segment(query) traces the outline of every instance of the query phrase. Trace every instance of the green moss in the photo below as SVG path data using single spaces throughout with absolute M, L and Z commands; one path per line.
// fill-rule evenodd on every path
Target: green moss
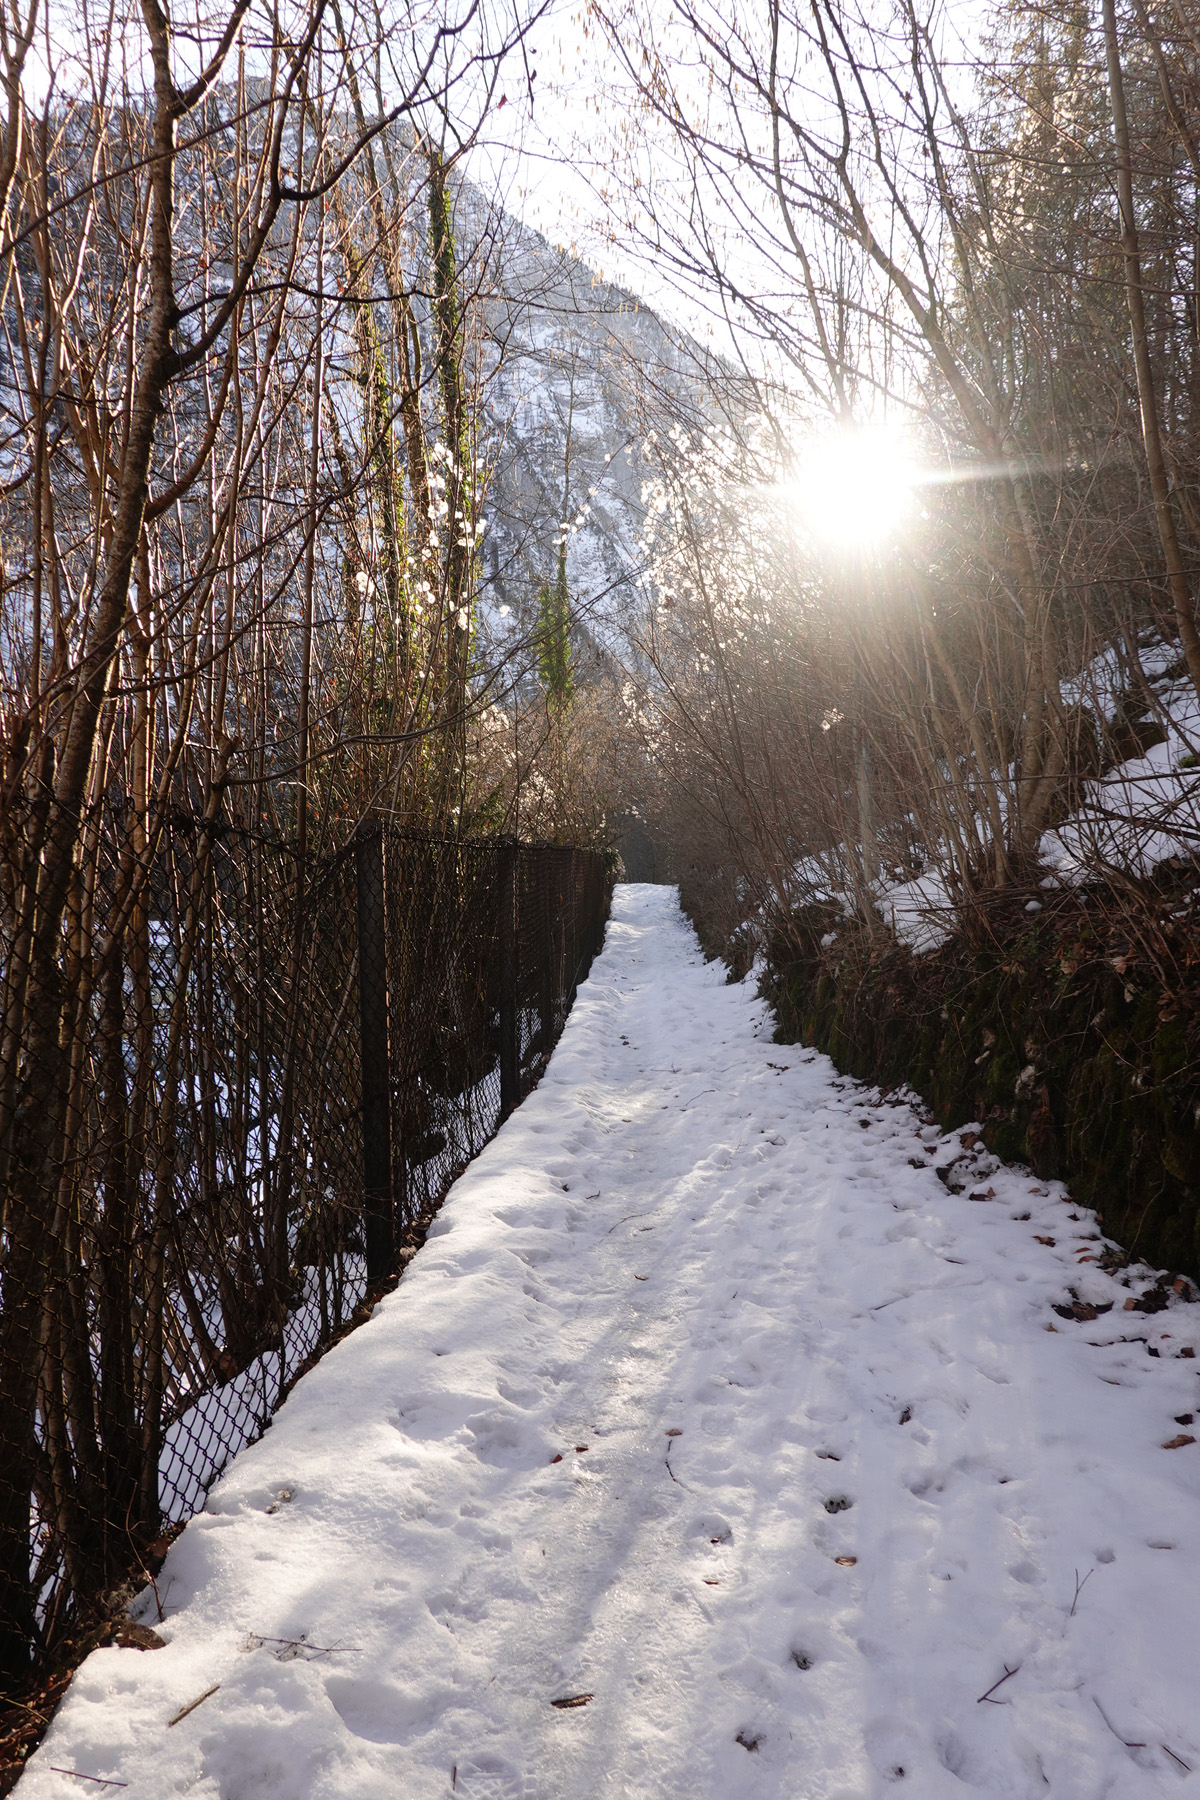
M 1158 989 L 1154 988 L 1143 993 L 1134 1000 L 1132 1017 L 1128 1024 L 1128 1028 L 1133 1036 L 1139 1043 L 1144 1042 L 1154 1035 L 1157 1022 L 1160 996 Z
M 1178 1132 L 1169 1130 L 1164 1135 L 1161 1153 L 1163 1166 L 1167 1173 L 1182 1185 L 1188 1184 L 1195 1177 L 1195 1148 Z
M 1152 1055 L 1152 1071 L 1155 1082 L 1166 1082 L 1184 1068 L 1188 1058 L 1187 1036 L 1182 1019 L 1174 1018 L 1166 1021 L 1159 1027 L 1154 1037 Z

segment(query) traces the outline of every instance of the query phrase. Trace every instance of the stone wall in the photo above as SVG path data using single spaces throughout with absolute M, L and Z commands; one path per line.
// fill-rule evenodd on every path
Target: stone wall
M 922 1096 L 945 1129 L 980 1120 L 988 1146 L 1007 1160 L 1026 1161 L 1038 1176 L 1066 1179 L 1079 1200 L 1100 1212 L 1105 1232 L 1134 1256 L 1195 1277 L 1200 1273 L 1200 911 L 1186 892 L 1162 896 L 1156 916 L 1116 908 L 1095 895 L 1056 891 L 1028 911 L 1029 895 L 1014 896 L 935 952 L 917 958 L 891 938 L 822 905 L 802 909 L 775 930 L 762 990 L 777 1011 L 779 1041 L 815 1044 L 848 1073 L 885 1087 L 906 1084 Z

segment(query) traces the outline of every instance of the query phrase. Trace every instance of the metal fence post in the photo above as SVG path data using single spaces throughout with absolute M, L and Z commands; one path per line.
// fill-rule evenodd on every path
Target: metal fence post
M 367 1283 L 385 1278 L 393 1263 L 393 1209 L 390 1110 L 390 1067 L 388 1013 L 387 945 L 382 825 L 360 827 L 355 848 L 361 1063 L 364 1210 Z
M 517 843 L 513 840 L 500 845 L 498 857 L 498 923 L 500 978 L 500 1050 L 501 1120 L 506 1119 L 520 1102 L 520 1081 L 518 1030 Z
M 567 944 L 567 908 L 563 872 L 565 859 L 569 858 L 569 852 L 561 848 L 554 851 L 554 974 L 556 1001 L 556 1016 L 564 1020 L 568 1009 Z
M 568 893 L 566 930 L 569 934 L 566 977 L 566 1003 L 568 1007 L 573 1004 L 579 980 L 581 927 L 579 893 L 579 853 L 573 846 L 567 853 L 567 875 Z
M 538 852 L 539 880 L 539 897 L 542 916 L 542 929 L 539 948 L 542 965 L 540 975 L 539 1004 L 540 1045 L 543 1059 L 548 1061 L 555 1038 L 556 1008 L 554 959 L 555 909 L 553 887 L 552 850 L 543 849 Z

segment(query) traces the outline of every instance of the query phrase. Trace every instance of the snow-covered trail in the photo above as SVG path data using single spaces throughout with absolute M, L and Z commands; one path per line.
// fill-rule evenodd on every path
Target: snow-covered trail
M 159 1579 L 165 1650 L 101 1649 L 84 1666 L 18 1793 L 26 1800 L 102 1791 L 49 1766 L 124 1783 L 128 1799 L 338 1800 L 591 1800 L 595 1796 L 860 1800 L 883 1793 L 1079 1798 L 1200 1794 L 1200 1444 L 1163 1449 L 1200 1397 L 1200 1308 L 1178 1303 L 1152 1316 L 1121 1310 L 1132 1289 L 1096 1268 L 1093 1218 L 1024 1173 L 965 1158 L 957 1195 L 933 1171 L 960 1151 L 902 1105 L 879 1105 L 815 1053 L 772 1045 L 760 1002 L 702 960 L 671 889 L 623 887 L 599 958 L 541 1085 L 460 1181 L 395 1295 L 300 1384 L 261 1443 L 242 1453 L 173 1550 Z M 1113 1311 L 1082 1322 L 1054 1314 L 1068 1287 Z

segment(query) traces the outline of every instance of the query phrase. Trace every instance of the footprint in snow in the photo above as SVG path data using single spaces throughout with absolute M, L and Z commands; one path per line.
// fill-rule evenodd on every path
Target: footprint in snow
M 534 1779 L 498 1755 L 482 1751 L 453 1765 L 451 1777 L 453 1794 L 466 1800 L 538 1800 Z
M 944 1733 L 938 1740 L 935 1747 L 939 1761 L 948 1772 L 969 1785 L 987 1787 L 989 1777 L 976 1768 L 974 1759 L 967 1745 L 953 1730 Z
M 692 1523 L 689 1529 L 690 1535 L 707 1540 L 712 1544 L 727 1545 L 733 1543 L 733 1531 L 731 1525 L 721 1514 L 705 1514 L 697 1517 Z
M 868 1722 L 864 1731 L 864 1745 L 868 1756 L 880 1777 L 889 1782 L 901 1782 L 912 1774 L 917 1756 L 917 1741 L 912 1731 L 899 1720 L 885 1717 Z
M 349 1732 L 363 1741 L 384 1745 L 402 1745 L 429 1728 L 456 1698 L 456 1691 L 446 1687 L 423 1691 L 411 1691 L 387 1681 L 334 1674 L 326 1677 L 324 1684 L 327 1696 Z

